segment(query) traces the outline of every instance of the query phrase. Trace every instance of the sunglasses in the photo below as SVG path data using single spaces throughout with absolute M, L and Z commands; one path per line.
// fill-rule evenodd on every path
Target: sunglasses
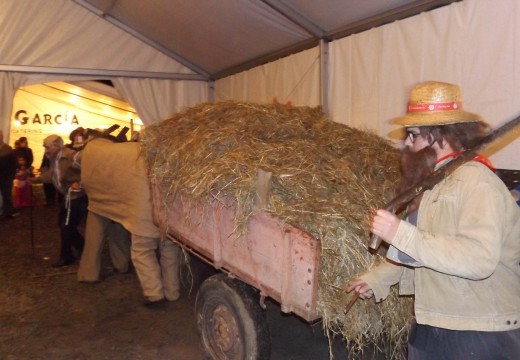
M 407 130 L 405 139 L 408 138 L 412 144 L 416 141 L 414 140 L 421 135 L 420 133 L 416 133 L 409 130 Z

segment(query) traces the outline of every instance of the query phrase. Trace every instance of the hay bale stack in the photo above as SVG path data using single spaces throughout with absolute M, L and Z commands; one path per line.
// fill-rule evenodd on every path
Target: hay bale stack
M 409 301 L 397 301 L 396 293 L 381 305 L 375 305 L 373 301 L 358 301 L 349 313 L 345 315 L 343 309 L 349 298 L 340 288 L 349 279 L 371 267 L 378 257 L 370 254 L 367 250 L 369 235 L 368 219 L 372 210 L 380 207 L 394 195 L 393 189 L 399 176 L 398 163 L 399 153 L 387 141 L 371 133 L 348 127 L 325 118 L 320 108 L 282 106 L 278 103 L 267 105 L 231 101 L 212 104 L 206 103 L 184 110 L 170 119 L 149 126 L 143 134 L 143 142 L 151 177 L 163 179 L 162 188 L 164 198 L 178 192 L 189 194 L 193 200 L 209 199 L 214 192 L 235 198 L 237 208 L 236 217 L 239 232 L 244 231 L 247 217 L 251 214 L 258 168 L 273 173 L 269 201 L 264 210 L 291 224 L 303 229 L 321 240 L 322 250 L 320 266 L 318 311 L 322 315 L 326 331 L 330 334 L 341 333 L 346 339 L 356 342 L 360 348 L 368 342 L 378 341 L 384 336 L 391 340 L 397 339 L 411 311 Z

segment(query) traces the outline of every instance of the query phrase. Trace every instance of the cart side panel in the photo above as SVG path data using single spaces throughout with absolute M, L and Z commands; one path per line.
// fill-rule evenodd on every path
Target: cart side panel
M 307 319 L 310 320 L 318 317 L 316 311 L 320 254 L 321 246 L 319 241 L 313 237 L 297 228 L 293 227 L 288 227 L 285 232 L 287 240 L 285 243 L 289 245 L 289 253 L 285 258 L 284 269 L 285 267 L 286 280 L 282 289 L 282 307 L 286 307 L 285 312 L 299 312 L 294 306 L 304 306 L 308 312 Z M 292 303 L 294 299 L 300 299 L 305 300 L 305 303 L 297 304 Z
M 318 318 L 316 311 L 320 249 L 320 242 L 309 234 L 297 228 L 287 224 L 261 211 L 256 213 L 249 219 L 248 240 L 252 245 L 252 254 L 256 261 L 260 260 L 264 263 L 257 265 L 266 271 L 257 273 L 262 285 L 276 283 L 276 296 L 271 296 L 279 301 L 284 312 L 294 312 L 309 321 Z
M 180 196 L 173 198 L 164 199 L 161 195 L 159 184 L 161 180 L 151 179 L 150 182 L 152 190 L 153 216 L 154 221 L 163 235 L 169 234 L 205 257 L 212 260 L 213 264 L 216 268 L 220 268 L 221 265 L 219 249 L 215 252 L 215 240 L 219 237 L 215 233 L 215 214 L 210 208 L 204 211 L 202 207 L 185 207 Z
M 263 295 L 271 297 L 280 303 L 283 311 L 295 313 L 308 321 L 317 319 L 316 307 L 317 295 L 317 277 L 319 266 L 319 241 L 301 230 L 286 224 L 262 211 L 257 211 L 248 220 L 247 239 L 242 236 L 237 237 L 235 229 L 234 208 L 216 201 L 206 206 L 184 206 L 181 196 L 168 200 L 168 213 L 164 215 L 162 208 L 156 203 L 158 192 L 154 188 L 154 217 L 163 233 L 168 233 L 188 247 L 201 254 L 212 262 L 213 266 L 228 272 L 260 290 Z

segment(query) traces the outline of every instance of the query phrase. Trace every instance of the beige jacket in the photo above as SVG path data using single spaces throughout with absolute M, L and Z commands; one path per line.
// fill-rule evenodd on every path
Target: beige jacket
M 419 210 L 417 227 L 402 220 L 393 242 L 394 246 L 415 259 L 424 266 L 413 269 L 394 265 L 387 261 L 361 277 L 371 286 L 377 302 L 387 297 L 390 286 L 400 281 L 405 289 L 401 289 L 401 293 L 415 289 L 415 315 L 418 323 L 454 330 L 502 331 L 520 328 L 520 210 L 501 180 L 481 163 L 471 161 L 458 168 L 453 174 L 424 194 Z
M 119 223 L 132 234 L 152 238 L 160 237 L 159 230 L 153 221 L 152 212 L 152 201 L 145 160 L 140 151 L 140 143 L 133 142 L 114 143 L 108 139 L 99 138 L 88 141 L 79 159 L 81 167 L 83 185 L 89 198 L 88 210 Z

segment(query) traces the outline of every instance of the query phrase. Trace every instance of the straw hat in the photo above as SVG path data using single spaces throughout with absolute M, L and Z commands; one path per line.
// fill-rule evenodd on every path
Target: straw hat
M 409 98 L 407 115 L 393 119 L 393 123 L 405 126 L 425 126 L 444 125 L 463 122 L 475 122 L 482 121 L 482 116 L 462 110 L 462 104 L 460 88 L 456 85 L 442 82 L 429 81 L 417 84 L 411 91 Z

